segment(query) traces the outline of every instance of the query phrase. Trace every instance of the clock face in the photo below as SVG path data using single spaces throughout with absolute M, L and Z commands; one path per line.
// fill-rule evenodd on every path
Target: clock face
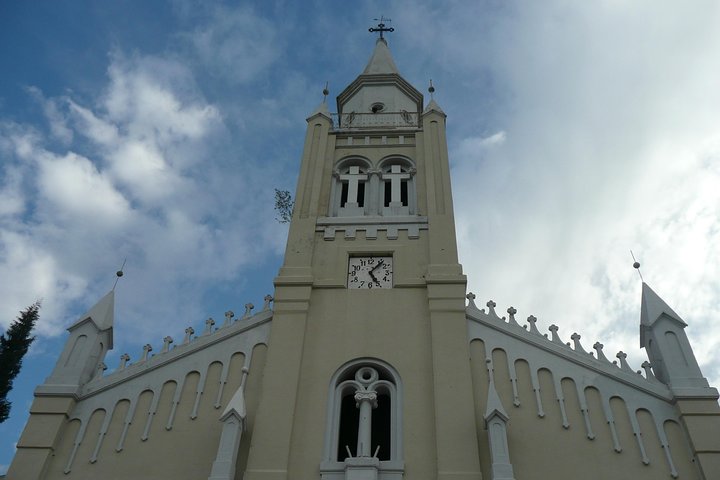
M 392 256 L 355 256 L 349 258 L 348 269 L 348 276 L 347 285 L 349 289 L 392 288 L 393 280 L 393 275 Z

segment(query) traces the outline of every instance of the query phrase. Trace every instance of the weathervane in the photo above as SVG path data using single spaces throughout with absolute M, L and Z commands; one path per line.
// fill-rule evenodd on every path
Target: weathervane
M 124 275 L 123 270 L 127 259 L 125 258 L 120 269 L 116 272 L 116 277 L 112 290 L 114 290 L 121 276 L 122 277 Z
M 378 31 L 380 34 L 380 39 L 384 39 L 383 32 L 395 32 L 393 27 L 386 28 L 385 22 L 391 22 L 392 20 L 388 18 L 381 16 L 380 19 L 373 19 L 379 22 L 377 28 L 372 28 L 374 27 L 369 28 L 369 32 L 373 33 Z
M 640 264 L 636 259 L 631 249 L 630 251 L 631 255 L 634 261 L 633 266 L 636 270 L 637 270 L 642 282 L 644 282 L 644 280 L 640 271 Z

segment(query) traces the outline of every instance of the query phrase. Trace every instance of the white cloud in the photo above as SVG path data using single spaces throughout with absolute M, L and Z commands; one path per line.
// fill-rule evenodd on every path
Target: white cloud
M 52 136 L 61 141 L 62 143 L 67 144 L 71 142 L 73 138 L 73 131 L 67 125 L 67 120 L 61 109 L 58 105 L 58 101 L 54 99 L 46 99 L 38 87 L 28 87 L 27 92 L 43 107 L 43 112 L 49 124 Z
M 84 135 L 98 144 L 104 146 L 111 146 L 117 143 L 119 138 L 118 127 L 112 123 L 99 118 L 89 109 L 81 106 L 69 99 L 68 103 L 73 117 L 76 123 L 76 128 Z
M 25 208 L 25 198 L 22 192 L 21 184 L 22 176 L 20 169 L 6 166 L 3 173 L 4 181 L 0 188 L 0 225 L 8 217 L 13 217 L 22 213 Z
M 630 248 L 641 259 L 644 278 L 690 325 L 688 330 L 716 384 L 720 381 L 720 357 L 707 354 L 720 339 L 710 327 L 710 319 L 720 317 L 719 290 L 712 286 L 720 268 L 720 199 L 716 193 L 719 182 L 720 91 L 712 86 L 720 83 L 718 8 L 659 6 L 650 17 L 638 4 L 546 4 L 486 13 L 484 22 L 492 23 L 489 36 L 479 36 L 468 26 L 426 41 L 445 43 L 456 76 L 490 70 L 497 99 L 487 119 L 490 129 L 500 126 L 512 141 L 482 149 L 482 137 L 468 130 L 462 137 L 450 132 L 460 250 L 471 288 L 482 297 L 493 297 L 501 305 L 517 307 L 525 316 L 538 313 L 543 324 L 558 323 L 565 339 L 575 330 L 583 333 L 586 347 L 599 339 L 612 349 L 629 351 L 637 366 L 642 354 L 637 348 L 640 290 L 639 280 L 631 268 Z M 482 101 L 452 108 L 439 98 L 448 115 L 471 115 Z M 466 48 L 453 50 L 449 44 L 463 44 Z M 463 102 L 448 92 L 449 102 Z
M 73 320 L 66 315 L 87 308 L 113 284 L 108 272 L 114 272 L 125 255 L 129 258 L 116 312 L 125 328 L 117 332 L 117 343 L 140 332 L 156 335 L 158 331 L 171 332 L 207 314 L 202 298 L 217 287 L 216 281 L 237 281 L 238 270 L 277 252 L 277 228 L 269 224 L 254 229 L 245 227 L 248 219 L 261 215 L 272 218 L 267 186 L 263 186 L 265 174 L 227 148 L 228 142 L 219 108 L 206 101 L 189 69 L 177 61 L 138 55 L 129 58 L 118 52 L 111 56 L 107 86 L 92 105 L 70 97 L 46 99 L 38 89 L 31 94 L 63 109 L 47 113 L 69 119 L 69 144 L 56 144 L 52 125 L 47 133 L 24 125 L 4 124 L 0 130 L 0 148 L 8 156 L 0 197 L 8 199 L 1 214 L 15 220 L 0 224 L 0 277 L 17 279 L 11 284 L 0 285 L 3 322 L 14 317 L 18 310 L 40 298 L 44 299 L 40 333 L 54 334 Z
M 3 300 L 0 307 L 0 316 L 4 326 L 17 316 L 18 312 L 38 300 L 42 301 L 42 320 L 35 326 L 40 334 L 55 335 L 62 331 L 64 322 L 62 317 L 68 305 L 84 294 L 87 287 L 87 281 L 75 272 L 63 268 L 56 258 L 57 253 L 43 245 L 43 240 L 38 238 L 31 226 L 22 226 L 17 233 L 4 229 L 0 230 L 0 278 L 9 279 L 3 282 L 1 293 Z
M 82 217 L 84 221 L 96 223 L 122 223 L 129 214 L 129 204 L 122 194 L 116 190 L 107 176 L 99 172 L 91 161 L 71 152 L 62 157 L 57 157 L 46 153 L 37 155 L 40 164 L 39 169 L 38 187 L 49 202 L 49 208 L 62 215 L 67 215 L 73 217 Z
M 210 20 L 197 28 L 186 36 L 200 60 L 211 72 L 232 83 L 245 83 L 253 79 L 264 71 L 279 57 L 280 51 L 274 24 L 258 15 L 251 8 L 229 9 L 219 6 L 213 8 L 210 14 Z

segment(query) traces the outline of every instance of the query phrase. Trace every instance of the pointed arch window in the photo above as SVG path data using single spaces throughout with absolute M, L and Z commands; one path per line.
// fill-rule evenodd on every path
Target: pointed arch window
M 320 468 L 322 480 L 346 478 L 345 474 L 353 470 L 375 469 L 379 480 L 401 479 L 404 468 L 402 460 L 402 410 L 401 387 L 399 375 L 392 367 L 378 360 L 360 359 L 349 363 L 339 369 L 331 381 L 324 457 Z

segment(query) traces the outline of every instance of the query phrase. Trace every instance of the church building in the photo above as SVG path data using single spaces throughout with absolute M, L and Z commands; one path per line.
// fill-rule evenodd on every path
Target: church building
M 466 279 L 458 259 L 446 133 L 446 113 L 401 76 L 379 25 L 380 37 L 363 72 L 337 96 L 337 114 L 324 101 L 309 117 L 284 261 L 262 308 L 247 304 L 243 313 L 226 312 L 223 321 L 208 320 L 202 329 L 186 328 L 184 338 L 165 337 L 162 344 L 144 346 L 141 357 L 120 356 L 120 365 L 105 366 L 106 353 L 113 348 L 114 291 L 107 294 L 73 325 L 52 373 L 35 391 L 31 414 L 6 477 L 11 480 L 312 480 L 625 480 L 715 480 L 720 478 L 720 410 L 717 389 L 707 385 L 684 330 L 688 324 L 647 285 L 643 284 L 638 339 L 648 358 L 639 372 L 629 366 L 624 353 L 603 352 L 603 344 L 584 345 L 576 332 L 569 337 L 553 324 L 547 333 L 538 330 L 535 317 L 516 318 L 516 310 L 481 301 L 466 290 Z

